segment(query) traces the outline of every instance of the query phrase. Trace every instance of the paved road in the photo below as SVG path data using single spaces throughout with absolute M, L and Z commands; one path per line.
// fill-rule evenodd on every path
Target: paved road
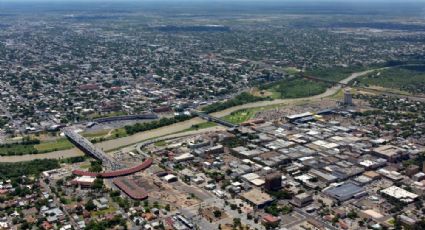
M 194 118 L 192 119 L 156 129 L 138 133 L 133 135 L 106 141 L 96 144 L 97 147 L 105 151 L 109 151 L 115 149 L 151 139 L 168 135 L 173 133 L 177 133 L 189 128 L 193 125 L 199 124 L 205 122 L 200 118 Z M 324 93 L 317 95 L 308 97 L 292 99 L 278 99 L 270 101 L 262 101 L 236 106 L 220 111 L 211 114 L 212 116 L 221 117 L 231 114 L 232 112 L 244 109 L 274 105 L 287 104 L 296 104 L 308 100 L 322 100 L 320 99 L 336 94 L 342 87 L 338 85 L 327 89 Z M 74 147 L 73 149 L 52 152 L 43 154 L 39 154 L 18 156 L 8 156 L 0 157 L 0 162 L 14 162 L 27 161 L 37 159 L 56 159 L 74 157 L 83 155 L 83 153 Z M 374 69 L 366 71 L 354 73 L 345 79 L 341 80 L 340 82 L 345 84 L 358 77 L 379 69 Z M 204 132 L 209 131 L 206 129 L 195 131 L 196 132 Z

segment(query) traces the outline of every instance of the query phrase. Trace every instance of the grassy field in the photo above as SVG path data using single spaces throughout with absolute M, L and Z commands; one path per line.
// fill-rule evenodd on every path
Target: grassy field
M 338 81 L 342 80 L 352 74 L 352 73 L 366 70 L 366 67 L 354 66 L 352 67 L 336 67 L 319 69 L 309 70 L 306 71 L 305 74 L 306 75 L 333 81 Z
M 261 88 L 271 93 L 271 97 L 275 99 L 294 98 L 306 97 L 319 94 L 325 92 L 330 85 L 326 83 L 321 82 L 317 82 L 305 79 L 298 77 L 294 77 L 296 78 L 286 79 L 273 83 L 261 87 Z
M 74 146 L 69 140 L 65 138 L 62 138 L 55 141 L 53 141 L 43 142 L 34 146 L 34 148 L 38 150 L 40 152 L 48 152 L 52 151 L 63 150 L 71 148 L 75 147 Z
M 234 112 L 229 115 L 224 117 L 223 119 L 231 123 L 235 124 L 239 124 L 244 122 L 250 119 L 255 116 L 256 111 L 252 109 L 248 110 L 241 110 Z
M 301 70 L 298 69 L 294 67 L 288 67 L 283 69 L 285 70 L 283 71 L 286 71 L 286 73 L 291 74 L 296 74 L 300 72 Z
M 109 206 L 107 209 L 101 210 L 93 211 L 90 213 L 94 216 L 99 216 L 104 215 L 115 212 L 117 209 L 117 208 L 113 206 L 110 203 Z
M 203 122 L 205 123 L 201 123 L 196 125 L 192 125 L 192 127 L 183 131 L 184 132 L 198 130 L 212 127 L 216 126 L 216 123 L 212 122 Z
M 397 67 L 374 72 L 368 75 L 361 77 L 356 80 L 358 86 L 369 87 L 375 86 L 397 90 L 400 94 L 400 91 L 415 94 L 425 93 L 425 65 L 419 65 L 417 66 L 409 66 Z
M 5 145 L 0 147 L 0 156 L 15 155 L 36 154 L 37 153 L 38 153 L 37 149 L 35 149 L 33 145 L 14 144 L 10 144 L 12 145 Z
M 154 145 L 158 147 L 162 147 L 167 145 L 166 141 L 157 141 L 159 142 L 155 142 Z

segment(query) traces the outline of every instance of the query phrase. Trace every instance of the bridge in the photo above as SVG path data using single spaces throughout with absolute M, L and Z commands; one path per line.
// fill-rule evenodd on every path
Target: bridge
M 231 128 L 234 128 L 238 126 L 234 124 L 227 121 L 223 119 L 218 118 L 210 115 L 203 112 L 198 111 L 196 110 L 192 110 L 191 113 L 205 120 L 217 123 L 218 124 Z
M 87 154 L 101 161 L 106 166 L 108 166 L 113 169 L 113 170 L 122 168 L 122 166 L 118 163 L 110 156 L 108 155 L 104 152 L 96 147 L 88 140 L 70 128 L 64 128 L 63 131 L 66 137 L 75 145 L 81 150 Z

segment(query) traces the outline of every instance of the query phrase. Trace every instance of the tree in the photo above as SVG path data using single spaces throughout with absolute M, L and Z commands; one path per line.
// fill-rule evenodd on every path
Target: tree
M 104 186 L 104 184 L 103 179 L 99 178 L 96 178 L 93 183 L 92 188 L 96 190 L 101 190 Z
M 170 211 L 171 209 L 169 204 L 166 204 L 164 208 L 166 211 Z
M 348 218 L 352 219 L 356 219 L 358 216 L 357 212 L 356 212 L 353 210 L 351 210 L 347 215 Z
M 241 219 L 239 218 L 233 218 L 233 227 L 236 227 L 241 226 Z
M 214 212 L 213 213 L 215 218 L 220 218 L 222 214 L 220 210 L 214 210 Z
M 85 208 L 87 211 L 92 211 L 96 209 L 96 206 L 93 202 L 93 200 L 90 200 L 86 203 Z

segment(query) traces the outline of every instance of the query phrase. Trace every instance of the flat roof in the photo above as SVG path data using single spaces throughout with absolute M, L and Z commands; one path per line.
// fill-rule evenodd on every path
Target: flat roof
M 404 202 L 413 202 L 417 197 L 418 199 L 418 195 L 396 186 L 392 186 L 385 189 L 381 190 L 381 193 L 385 194 L 392 197 Z
M 373 149 L 373 151 L 382 155 L 390 157 L 398 155 L 399 153 L 402 149 L 396 146 L 392 145 L 384 145 Z
M 254 204 L 258 206 L 258 205 L 262 205 L 269 202 L 273 201 L 272 197 L 266 193 L 265 193 L 258 189 L 251 189 L 251 190 L 242 194 L 242 197 Z
M 360 193 L 364 191 L 363 188 L 351 182 L 347 182 L 335 187 L 331 188 L 326 190 L 325 193 L 330 196 L 341 201 L 344 201 L 350 199 L 355 195 Z
M 306 112 L 304 113 L 303 113 L 291 115 L 286 116 L 286 118 L 291 120 L 300 118 L 314 115 L 310 112 Z

